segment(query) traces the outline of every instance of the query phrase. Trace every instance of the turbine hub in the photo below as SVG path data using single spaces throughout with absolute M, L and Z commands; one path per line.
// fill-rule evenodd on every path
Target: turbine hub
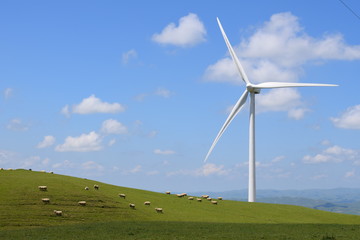
M 252 93 L 259 94 L 261 89 L 256 87 L 251 84 L 247 84 L 246 88 L 247 88 L 248 91 Z

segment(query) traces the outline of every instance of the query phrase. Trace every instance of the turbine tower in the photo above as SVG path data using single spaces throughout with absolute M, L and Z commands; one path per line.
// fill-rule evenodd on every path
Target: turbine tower
M 249 175 L 248 198 L 248 202 L 256 202 L 256 197 L 255 158 L 255 95 L 260 93 L 261 89 L 283 88 L 294 87 L 306 87 L 329 86 L 338 86 L 333 84 L 302 83 L 269 82 L 254 84 L 249 81 L 246 74 L 229 41 L 223 29 L 219 19 L 217 18 L 218 24 L 233 61 L 234 62 L 242 80 L 246 83 L 246 88 L 242 95 L 237 102 L 217 135 L 210 148 L 207 154 L 204 162 L 206 162 L 218 141 L 229 125 L 235 117 L 239 112 L 245 103 L 249 94 L 250 94 L 250 105 L 249 128 Z

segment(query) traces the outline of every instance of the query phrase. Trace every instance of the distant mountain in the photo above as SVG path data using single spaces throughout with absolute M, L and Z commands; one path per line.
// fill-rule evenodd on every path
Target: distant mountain
M 298 190 L 257 190 L 257 202 L 284 204 L 302 206 L 326 211 L 360 215 L 360 189 L 356 188 L 337 188 L 333 189 L 320 189 Z M 220 196 L 225 199 L 241 201 L 247 201 L 247 190 L 232 190 L 234 191 L 214 192 L 206 192 L 208 193 L 199 192 L 189 193 L 192 195 L 198 195 L 207 194 L 214 197 Z

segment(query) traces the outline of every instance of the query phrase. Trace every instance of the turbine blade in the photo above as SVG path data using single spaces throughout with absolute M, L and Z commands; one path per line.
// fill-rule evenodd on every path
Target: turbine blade
M 235 105 L 232 110 L 221 129 L 220 130 L 210 148 L 208 152 L 204 161 L 205 162 L 206 162 L 212 151 L 220 138 L 227 128 L 231 122 L 235 117 L 241 109 L 242 107 L 245 103 L 248 95 L 248 91 L 246 89 Z
M 219 27 L 221 31 L 226 44 L 233 60 L 243 81 L 247 84 L 249 84 L 250 83 L 244 70 L 230 43 L 220 22 L 219 18 L 217 18 L 217 20 Z
M 264 82 L 266 83 L 262 83 L 258 84 L 252 86 L 255 88 L 261 89 L 272 88 L 279 88 L 296 87 L 330 87 L 337 86 L 339 85 L 331 84 L 327 84 L 309 83 L 295 83 L 277 82 Z

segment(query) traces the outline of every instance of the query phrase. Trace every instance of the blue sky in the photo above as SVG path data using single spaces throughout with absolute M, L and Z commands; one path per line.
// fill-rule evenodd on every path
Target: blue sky
M 268 81 L 334 83 L 340 87 L 264 90 L 257 97 L 256 115 L 257 189 L 293 189 L 357 187 L 360 179 L 360 102 L 358 96 L 360 68 L 360 20 L 338 0 L 302 1 L 255 1 L 224 1 L 218 4 L 205 1 L 182 1 L 178 3 L 162 1 L 1 1 L 0 8 L 0 167 L 53 171 L 60 174 L 89 178 L 117 185 L 156 191 L 221 191 L 248 188 L 248 104 L 242 110 L 222 137 L 207 162 L 203 161 L 217 133 L 243 91 L 244 87 L 230 58 L 216 21 L 218 16 L 251 82 L 258 83 Z M 360 15 L 360 3 L 354 0 L 343 1 Z

